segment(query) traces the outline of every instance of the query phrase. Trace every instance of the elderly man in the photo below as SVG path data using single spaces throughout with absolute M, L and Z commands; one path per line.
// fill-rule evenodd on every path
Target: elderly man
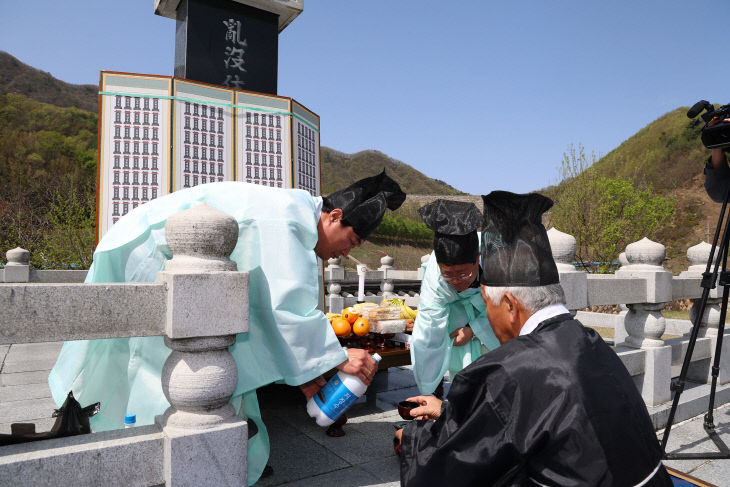
M 479 243 L 477 229 L 481 222 L 481 214 L 473 203 L 438 199 L 419 209 L 419 213 L 427 226 L 434 231 L 433 251 L 427 264 L 421 286 L 419 307 L 410 344 L 410 352 L 415 380 L 421 394 L 431 394 L 441 389 L 441 382 L 447 369 L 452 377 L 484 353 L 499 346 L 486 317 L 485 306 L 479 292 Z
M 233 216 L 239 224 L 238 243 L 231 256 L 239 271 L 249 271 L 249 333 L 239 335 L 230 350 L 238 366 L 238 382 L 231 402 L 240 413 L 257 426 L 258 433 L 248 440 L 248 481 L 253 484 L 261 475 L 269 455 L 268 436 L 259 411 L 255 389 L 277 381 L 300 387 L 309 398 L 324 384 L 321 374 L 336 367 L 369 383 L 378 368 L 376 363 L 363 349 L 343 351 L 323 312 L 317 309 L 320 294 L 316 256 L 325 259 L 344 255 L 367 238 L 380 222 L 387 208 L 397 209 L 406 198 L 399 185 L 383 172 L 321 199 L 301 190 L 280 189 L 235 182 L 211 183 L 176 192 L 138 207 L 116 223 L 98 245 L 86 282 L 152 282 L 171 255 L 165 239 L 164 227 L 168 217 L 203 201 L 209 205 Z M 81 403 L 101 402 L 101 412 L 91 419 L 91 427 L 97 431 L 122 428 L 125 414 L 137 414 L 137 424 L 149 424 L 169 406 L 161 387 L 160 376 L 163 365 L 171 350 L 164 345 L 162 337 L 66 342 L 48 380 L 55 402 L 61 404 L 70 389 Z
M 661 462 L 661 451 L 644 404 L 632 380 L 619 359 L 598 334 L 573 319 L 564 305 L 564 297 L 541 216 L 553 203 L 539 194 L 520 195 L 504 192 L 494 192 L 484 197 L 484 221 L 482 239 L 482 294 L 487 307 L 487 316 L 501 346 L 476 360 L 456 376 L 445 402 L 426 395 L 415 398 L 422 406 L 412 410 L 412 415 L 432 419 L 411 422 L 402 432 L 401 482 L 404 486 L 437 485 L 461 486 L 486 485 L 599 486 L 669 486 L 673 485 Z

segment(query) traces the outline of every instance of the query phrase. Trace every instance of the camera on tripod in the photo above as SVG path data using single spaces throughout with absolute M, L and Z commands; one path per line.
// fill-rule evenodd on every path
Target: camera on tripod
M 709 149 L 723 148 L 727 150 L 730 145 L 730 122 L 724 122 L 725 119 L 730 118 L 730 104 L 725 105 L 715 109 L 713 105 L 705 100 L 700 100 L 688 110 L 687 115 L 690 118 L 694 118 L 704 110 L 707 111 L 700 117 L 705 121 L 705 125 L 701 131 L 701 139 L 704 145 Z M 719 117 L 721 121 L 711 126 L 707 125 L 714 117 Z

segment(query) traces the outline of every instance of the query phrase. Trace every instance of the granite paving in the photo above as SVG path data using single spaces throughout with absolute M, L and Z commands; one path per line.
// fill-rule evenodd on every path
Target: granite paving
M 367 393 L 348 410 L 348 421 L 344 428 L 346 435 L 340 438 L 331 438 L 306 414 L 304 397 L 298 389 L 282 385 L 272 385 L 260 390 L 259 401 L 270 438 L 271 450 L 270 464 L 274 470 L 273 474 L 258 481 L 257 486 L 316 487 L 399 486 L 399 461 L 392 448 L 393 424 L 401 420 L 396 411 L 397 402 L 417 393 L 410 367 L 394 367 L 378 373 Z M 51 417 L 54 407 L 46 379 L 60 349 L 61 343 L 44 344 L 0 346 L 0 433 L 9 433 L 11 422 L 34 422 L 38 431 L 49 431 L 54 421 Z M 702 426 L 705 410 L 700 415 L 673 425 L 667 448 L 670 452 L 713 452 L 717 450 Z M 719 486 L 730 486 L 730 460 L 701 460 L 666 460 L 667 465 Z M 730 404 L 725 404 L 714 410 L 714 417 L 717 434 L 730 445 Z M 670 404 L 649 409 L 653 417 L 666 416 Z M 703 397 L 704 389 L 700 386 L 687 396 Z M 707 407 L 706 398 L 703 406 L 693 406 L 695 412 Z M 663 429 L 657 432 L 660 439 Z

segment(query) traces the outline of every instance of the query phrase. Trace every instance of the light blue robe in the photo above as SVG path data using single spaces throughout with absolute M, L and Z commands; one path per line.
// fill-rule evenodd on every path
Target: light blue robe
M 86 282 L 155 282 L 157 273 L 172 256 L 165 240 L 164 226 L 168 217 L 203 201 L 235 218 L 239 226 L 238 242 L 231 256 L 240 270 L 250 272 L 250 328 L 248 333 L 239 335 L 230 350 L 238 366 L 238 382 L 231 402 L 242 415 L 257 424 L 259 432 L 249 440 L 248 461 L 250 484 L 258 479 L 268 459 L 269 447 L 267 431 L 261 420 L 255 389 L 273 382 L 300 385 L 343 363 L 347 358 L 324 314 L 317 307 L 320 295 L 317 260 L 313 250 L 318 238 L 317 230 L 318 216 L 313 197 L 305 191 L 273 188 L 239 182 L 220 182 L 188 188 L 154 200 L 137 208 L 121 219 L 109 230 L 97 247 Z M 161 337 L 66 342 L 48 378 L 54 401 L 60 405 L 70 389 L 81 405 L 101 401 L 101 411 L 90 420 L 94 431 L 122 428 L 125 414 L 136 414 L 138 425 L 152 424 L 156 415 L 162 414 L 169 405 L 162 391 L 160 379 L 162 367 L 170 351 Z
M 499 346 L 499 342 L 493 332 L 486 316 L 486 308 L 479 288 L 470 288 L 458 293 L 443 279 L 434 252 L 427 263 L 421 287 L 418 311 L 410 343 L 410 353 L 414 376 L 420 392 L 425 395 L 432 394 L 447 371 L 453 376 L 484 353 Z M 463 346 L 453 346 L 454 339 L 449 337 L 452 332 L 469 323 L 475 337 Z

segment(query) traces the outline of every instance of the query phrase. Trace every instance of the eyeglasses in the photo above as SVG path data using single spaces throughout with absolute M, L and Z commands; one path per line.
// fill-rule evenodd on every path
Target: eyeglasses
M 443 277 L 445 281 L 450 282 L 463 281 L 467 279 L 472 278 L 475 273 L 474 269 L 471 272 L 467 273 L 462 273 L 454 275 L 444 274 L 442 272 L 442 277 Z

